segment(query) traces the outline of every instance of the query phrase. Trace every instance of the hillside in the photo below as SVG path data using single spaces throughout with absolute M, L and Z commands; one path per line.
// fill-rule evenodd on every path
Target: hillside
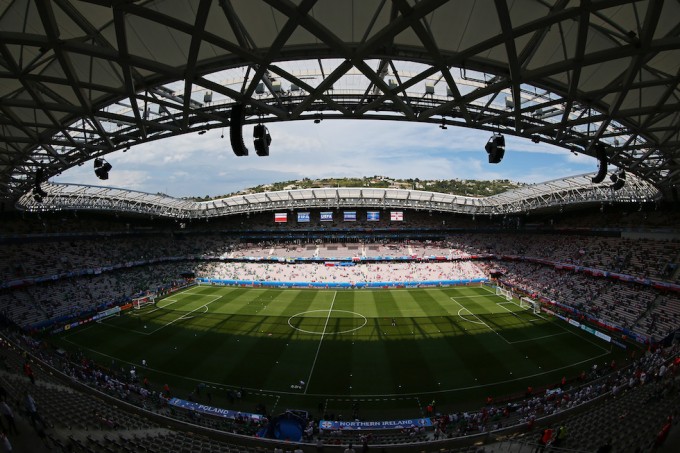
M 257 186 L 233 193 L 226 194 L 214 197 L 196 197 L 191 199 L 198 201 L 205 201 L 237 195 L 274 191 L 313 188 L 350 187 L 412 189 L 444 193 L 479 197 L 495 195 L 521 186 L 522 184 L 508 180 L 495 180 L 489 181 L 453 179 L 447 180 L 398 179 L 375 175 L 371 177 L 351 178 L 333 178 L 292 180 Z

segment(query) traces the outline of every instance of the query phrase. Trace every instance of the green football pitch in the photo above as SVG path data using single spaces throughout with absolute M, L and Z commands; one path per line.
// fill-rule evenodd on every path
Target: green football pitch
M 260 403 L 270 411 L 293 409 L 322 410 L 337 414 L 361 407 L 361 417 L 383 419 L 406 416 L 418 416 L 433 399 L 441 410 L 480 407 L 488 395 L 497 398 L 522 392 L 529 386 L 538 387 L 558 382 L 563 377 L 572 378 L 596 364 L 601 365 L 626 356 L 606 342 L 545 314 L 535 314 L 520 307 L 517 301 L 508 301 L 486 286 L 415 289 L 346 290 L 272 289 L 195 286 L 157 301 L 152 305 L 66 332 L 56 339 L 61 346 L 82 351 L 102 365 L 128 369 L 134 364 L 138 378 L 147 377 L 158 388 L 167 382 L 177 396 L 184 398 L 199 384 L 211 397 L 212 404 L 252 411 Z M 244 395 L 242 399 L 232 399 L 237 389 Z

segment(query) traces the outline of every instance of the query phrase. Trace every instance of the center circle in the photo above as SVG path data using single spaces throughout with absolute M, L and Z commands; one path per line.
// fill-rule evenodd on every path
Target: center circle
M 340 310 L 332 310 L 331 314 L 332 313 L 345 313 L 350 314 L 354 317 L 362 318 L 364 323 L 359 326 L 351 329 L 336 332 L 332 331 L 325 330 L 321 332 L 306 330 L 296 326 L 292 324 L 293 318 L 304 318 L 306 314 L 323 312 L 324 313 L 328 313 L 328 310 L 311 310 L 309 311 L 301 312 L 293 315 L 288 319 L 288 323 L 290 327 L 301 332 L 314 335 L 339 334 L 344 334 L 353 332 L 358 330 L 364 327 L 367 323 L 367 319 L 364 315 L 352 311 Z

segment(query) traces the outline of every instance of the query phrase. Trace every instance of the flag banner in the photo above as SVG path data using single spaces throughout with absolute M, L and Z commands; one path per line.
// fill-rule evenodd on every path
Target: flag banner
M 343 212 L 344 216 L 343 217 L 344 221 L 356 221 L 356 211 L 345 211 Z
M 390 214 L 390 220 L 393 221 L 403 221 L 403 211 L 391 211 Z
M 320 221 L 324 222 L 327 221 L 333 221 L 333 212 L 321 212 L 320 215 Z
M 379 221 L 380 219 L 380 215 L 379 211 L 368 211 L 367 214 L 367 221 Z
M 310 222 L 310 213 L 308 212 L 298 212 L 297 215 L 297 222 L 300 223 L 306 222 Z
M 411 419 L 384 421 L 339 421 L 321 420 L 319 423 L 319 428 L 327 430 L 359 430 L 366 429 L 373 430 L 390 429 L 394 430 L 399 429 L 403 429 L 415 427 L 431 427 L 433 422 L 428 418 L 419 418 L 417 419 Z
M 168 402 L 169 405 L 218 417 L 234 419 L 241 418 L 245 418 L 256 421 L 262 420 L 262 416 L 258 414 L 237 411 L 219 408 L 205 405 L 176 398 L 171 398 Z
M 285 213 L 275 213 L 274 215 L 274 219 L 275 223 L 286 223 L 287 221 L 287 213 L 283 212 Z

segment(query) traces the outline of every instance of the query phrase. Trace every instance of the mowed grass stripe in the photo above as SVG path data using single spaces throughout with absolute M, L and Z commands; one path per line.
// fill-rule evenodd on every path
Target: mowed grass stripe
M 109 320 L 116 328 L 95 325 L 69 333 L 68 339 L 85 347 L 95 345 L 102 354 L 138 364 L 145 358 L 158 372 L 148 371 L 156 379 L 168 379 L 180 386 L 184 376 L 195 385 L 196 380 L 277 393 L 286 398 L 312 398 L 316 407 L 316 395 L 344 398 L 375 395 L 390 399 L 405 394 L 436 394 L 438 401 L 461 401 L 460 389 L 493 384 L 470 392 L 516 392 L 529 382 L 538 387 L 546 377 L 526 377 L 549 373 L 561 376 L 559 369 L 572 366 L 572 376 L 591 362 L 606 352 L 600 341 L 551 320 L 542 319 L 512 304 L 498 304 L 504 301 L 482 287 L 438 288 L 403 290 L 347 290 L 339 291 L 268 288 L 227 288 L 204 286 L 175 294 L 177 307 L 129 316 Z M 150 335 L 126 335 L 122 330 L 141 330 L 144 322 L 148 323 L 147 331 L 168 322 L 172 324 Z M 309 388 L 298 388 L 299 380 L 306 380 L 318 348 L 319 352 Z M 328 311 L 335 294 L 336 298 L 330 318 Z M 319 343 L 325 326 L 327 330 L 324 340 Z
M 418 308 L 417 314 L 411 314 L 411 316 L 426 316 L 431 317 L 444 316 L 452 314 L 451 306 L 448 302 L 449 297 L 444 291 L 438 290 L 420 290 L 413 293 L 409 293 L 409 297 L 413 302 L 408 305 L 416 305 Z

